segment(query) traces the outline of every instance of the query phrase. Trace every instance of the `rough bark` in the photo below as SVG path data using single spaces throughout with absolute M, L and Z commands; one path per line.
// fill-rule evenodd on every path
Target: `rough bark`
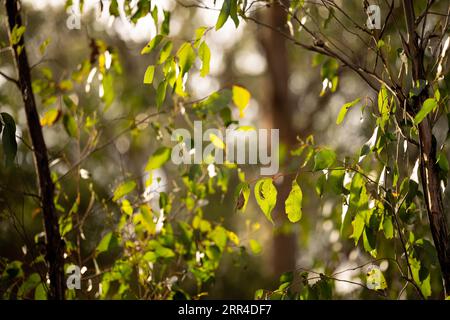
M 50 282 L 49 299 L 63 300 L 65 291 L 64 282 L 64 243 L 60 236 L 58 219 L 54 204 L 54 185 L 51 178 L 48 162 L 47 150 L 43 135 L 32 87 L 30 69 L 23 36 L 19 42 L 13 45 L 14 56 L 19 78 L 19 84 L 24 104 L 28 128 L 32 143 L 39 190 L 44 221 L 46 237 L 46 260 L 49 267 L 49 276 Z M 7 13 L 10 35 L 13 31 L 14 27 L 18 28 L 23 25 L 20 13 L 20 3 L 16 0 L 6 0 L 5 5 Z
M 433 140 L 432 125 L 427 117 L 419 124 L 420 166 L 421 182 L 423 189 L 431 231 L 438 258 L 440 265 L 444 287 L 444 292 L 446 295 L 450 293 L 450 240 L 443 202 L 439 176 L 439 168 L 436 162 L 436 146 Z M 415 28 L 415 16 L 413 2 L 412 0 L 403 0 L 403 5 L 405 16 L 408 35 L 408 45 L 411 56 L 413 81 L 426 80 L 426 73 L 424 67 L 424 49 L 420 44 Z M 428 90 L 423 90 L 421 95 L 410 104 L 409 109 L 412 112 L 417 112 L 428 97 Z

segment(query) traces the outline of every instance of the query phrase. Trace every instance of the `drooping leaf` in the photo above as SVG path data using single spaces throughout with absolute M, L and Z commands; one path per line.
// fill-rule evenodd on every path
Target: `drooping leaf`
M 259 206 L 269 221 L 273 222 L 271 215 L 272 211 L 275 207 L 277 199 L 277 191 L 275 187 L 271 178 L 263 178 L 256 183 L 254 191 L 255 197 Z
M 218 30 L 225 24 L 228 19 L 229 15 L 230 17 L 231 4 L 231 0 L 224 0 L 218 19 L 216 23 L 215 29 Z
M 160 168 L 163 165 L 170 159 L 171 155 L 171 148 L 166 147 L 162 147 L 158 149 L 157 149 L 149 159 L 145 168 L 146 171 L 149 171 Z
M 74 138 L 78 136 L 78 127 L 74 117 L 69 114 L 65 113 L 63 117 L 63 124 L 65 129 L 69 136 Z
M 250 192 L 250 187 L 248 183 L 243 182 L 238 185 L 238 186 L 236 190 L 237 196 L 237 198 L 236 209 L 245 212 L 248 203 Z
M 184 76 L 185 73 L 189 71 L 193 64 L 194 64 L 196 57 L 194 50 L 190 42 L 185 42 L 179 49 L 176 55 L 178 58 L 178 63 L 181 69 L 181 74 Z
M 199 51 L 199 57 L 202 63 L 202 65 L 200 71 L 200 75 L 201 77 L 205 77 L 209 73 L 210 67 L 210 61 L 211 53 L 209 48 L 205 41 L 204 41 L 200 44 Z
M 172 41 L 168 41 L 163 47 L 160 52 L 157 64 L 163 64 L 169 58 L 173 48 L 173 44 Z
M 300 187 L 296 181 L 294 180 L 292 183 L 292 188 L 290 192 L 288 197 L 285 202 L 285 209 L 289 220 L 293 223 L 297 222 L 301 219 L 302 215 L 302 200 L 303 196 L 302 191 Z
M 162 81 L 158 86 L 157 88 L 156 95 L 156 104 L 158 109 L 161 107 L 165 100 L 166 96 L 167 87 L 167 83 L 166 81 Z
M 153 81 L 155 69 L 156 68 L 152 65 L 147 68 L 144 76 L 144 80 L 143 83 L 146 84 L 151 84 Z
M 233 86 L 232 89 L 232 95 L 234 104 L 236 105 L 239 110 L 241 119 L 243 116 L 244 118 L 244 112 L 243 112 L 250 102 L 251 96 L 248 90 L 240 86 Z
M 164 10 L 164 19 L 161 25 L 161 34 L 165 35 L 169 35 L 170 31 L 170 24 L 171 12 L 169 11 Z
M 14 162 L 17 152 L 16 129 L 16 125 L 14 120 L 12 116 L 4 112 L 0 114 L 0 115 L 4 125 L 2 136 L 2 141 L 3 151 L 5 155 L 5 160 L 6 166 L 11 166 Z

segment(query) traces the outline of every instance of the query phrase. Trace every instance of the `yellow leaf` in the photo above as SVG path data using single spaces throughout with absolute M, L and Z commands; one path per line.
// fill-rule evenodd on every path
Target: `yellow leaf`
M 211 142 L 212 142 L 215 147 L 221 149 L 225 149 L 225 144 L 222 139 L 221 139 L 216 135 L 212 133 L 211 133 L 209 137 Z
M 57 109 L 49 109 L 40 120 L 41 127 L 42 126 L 52 126 L 59 118 L 61 114 L 61 110 Z
M 251 96 L 248 90 L 242 87 L 234 85 L 232 89 L 232 95 L 234 104 L 236 105 L 240 112 L 240 118 L 244 118 L 244 112 L 243 112 L 248 105 L 250 100 Z

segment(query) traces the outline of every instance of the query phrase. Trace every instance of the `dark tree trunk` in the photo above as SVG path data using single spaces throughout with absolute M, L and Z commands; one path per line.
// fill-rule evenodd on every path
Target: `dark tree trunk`
M 446 295 L 450 293 L 450 241 L 448 228 L 443 203 L 439 175 L 439 168 L 436 162 L 436 146 L 433 141 L 432 126 L 427 116 L 419 125 L 420 163 L 421 182 L 423 189 L 431 231 L 433 239 L 440 265 L 444 286 L 444 292 Z M 415 16 L 413 2 L 412 0 L 403 0 L 403 5 L 405 16 L 408 35 L 408 47 L 411 57 L 413 78 L 414 82 L 427 79 L 424 67 L 424 49 L 415 30 Z M 421 107 L 424 101 L 429 97 L 428 90 L 423 90 L 421 95 L 409 106 L 409 111 L 413 113 L 417 112 Z
M 56 214 L 53 197 L 54 197 L 54 186 L 52 181 L 48 164 L 47 148 L 44 140 L 31 83 L 30 67 L 28 60 L 23 35 L 19 42 L 13 45 L 14 56 L 19 77 L 19 84 L 23 99 L 29 132 L 31 139 L 34 153 L 34 157 L 45 227 L 46 239 L 46 260 L 49 267 L 50 288 L 49 293 L 49 299 L 63 300 L 65 291 L 64 282 L 64 243 L 60 236 L 58 218 Z M 10 35 L 13 31 L 14 27 L 18 28 L 23 26 L 20 11 L 20 3 L 16 0 L 6 0 L 5 3 L 8 19 Z
M 292 124 L 292 115 L 293 111 L 288 87 L 289 73 L 288 56 L 285 38 L 275 31 L 267 28 L 262 30 L 261 39 L 261 43 L 264 49 L 266 57 L 268 69 L 266 110 L 268 126 L 275 129 L 279 129 L 280 137 L 280 143 L 286 145 L 289 149 L 296 143 L 296 133 Z M 296 256 L 297 252 L 296 237 L 295 233 L 282 227 L 287 221 L 285 212 L 284 203 L 291 189 L 292 181 L 286 176 L 280 186 L 277 186 L 278 192 L 277 206 L 274 211 L 274 220 L 276 224 L 276 229 L 273 241 L 273 249 L 272 261 L 273 271 L 277 276 L 281 273 L 294 270 L 296 266 Z M 278 4 L 274 3 L 267 13 L 266 19 L 268 24 L 277 29 L 285 31 L 286 13 Z

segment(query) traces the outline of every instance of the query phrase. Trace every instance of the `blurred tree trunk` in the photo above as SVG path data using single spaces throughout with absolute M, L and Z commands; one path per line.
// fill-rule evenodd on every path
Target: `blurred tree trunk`
M 289 151 L 296 142 L 296 133 L 292 123 L 292 119 L 293 109 L 288 86 L 289 74 L 288 55 L 286 45 L 286 41 L 277 31 L 261 27 L 259 37 L 266 56 L 268 71 L 264 119 L 268 128 L 280 129 L 280 146 L 285 145 Z M 280 185 L 277 185 L 278 193 L 277 205 L 273 215 L 276 226 L 275 234 L 273 239 L 272 260 L 273 271 L 276 275 L 288 271 L 294 271 L 296 264 L 297 244 L 296 235 L 291 229 L 290 226 L 286 224 L 287 220 L 285 212 L 284 203 L 291 189 L 291 179 L 285 177 Z M 278 4 L 274 4 L 265 14 L 264 20 L 270 25 L 277 29 L 285 29 L 286 13 Z
M 420 159 L 420 167 L 421 179 L 431 231 L 436 249 L 442 275 L 445 296 L 450 293 L 450 238 L 442 196 L 439 174 L 439 165 L 437 164 L 436 143 L 433 136 L 432 126 L 427 116 L 419 125 Z M 408 36 L 408 47 L 411 57 L 413 81 L 416 82 L 426 79 L 426 73 L 424 65 L 425 57 L 425 50 L 415 30 L 415 19 L 414 4 L 412 0 L 403 0 L 403 6 Z M 419 96 L 411 101 L 408 110 L 414 114 L 420 109 L 426 99 L 430 96 L 427 90 L 423 90 Z
M 52 181 L 48 164 L 48 159 L 47 150 L 43 135 L 32 87 L 29 64 L 23 35 L 17 43 L 12 43 L 11 36 L 17 29 L 23 27 L 20 11 L 21 4 L 16 0 L 6 0 L 5 3 L 8 19 L 10 36 L 10 41 L 13 49 L 17 71 L 19 76 L 18 83 L 22 94 L 29 133 L 31 138 L 36 169 L 38 180 L 39 191 L 44 220 L 46 239 L 46 260 L 49 267 L 50 288 L 49 293 L 49 299 L 63 300 L 65 291 L 64 282 L 64 243 L 60 235 L 58 219 L 54 204 L 54 185 Z

